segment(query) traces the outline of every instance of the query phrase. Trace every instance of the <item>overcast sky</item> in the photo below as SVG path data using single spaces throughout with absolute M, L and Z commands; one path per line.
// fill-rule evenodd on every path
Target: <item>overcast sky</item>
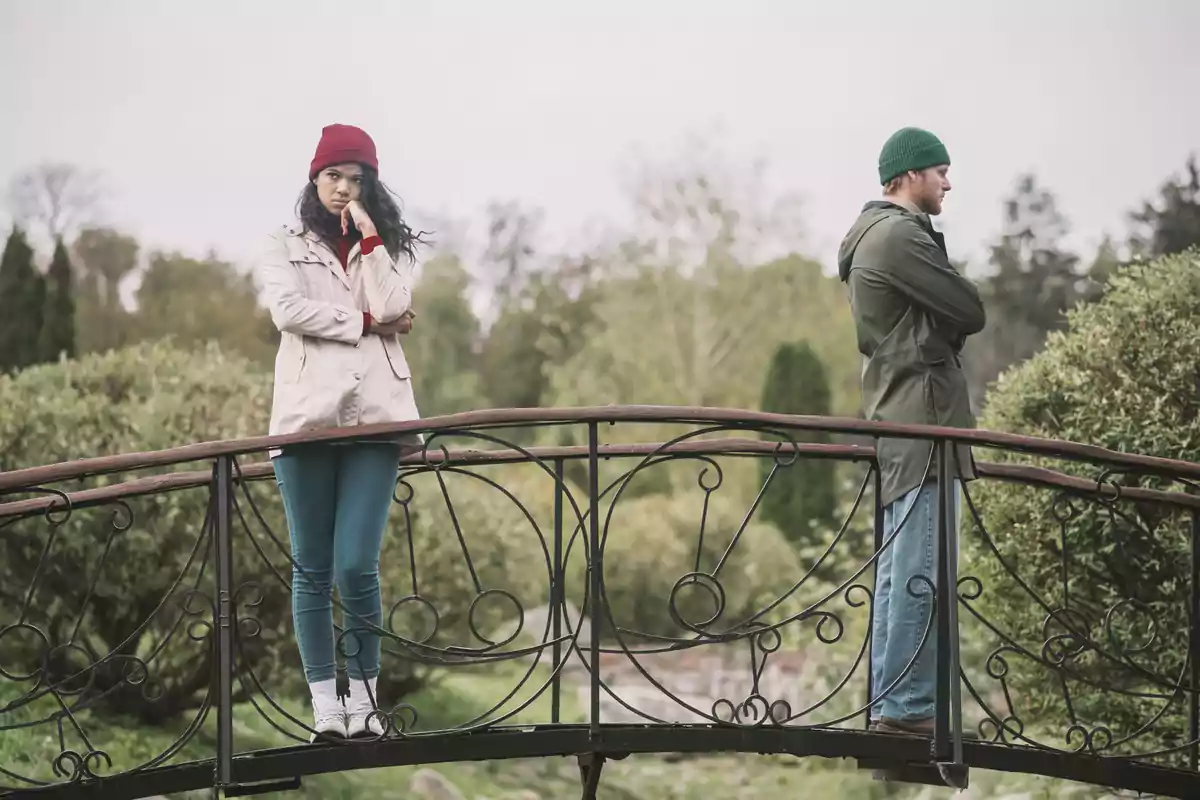
M 63 160 L 104 171 L 111 192 L 105 216 L 149 245 L 248 260 L 266 231 L 289 219 L 322 125 L 335 121 L 361 125 L 377 140 L 383 175 L 415 214 L 451 216 L 479 225 L 489 200 L 513 198 L 545 210 L 548 232 L 567 246 L 596 220 L 619 219 L 629 208 L 622 181 L 635 158 L 670 158 L 690 134 L 711 135 L 734 163 L 765 157 L 772 187 L 802 195 L 807 251 L 827 262 L 863 202 L 879 194 L 874 162 L 885 137 L 903 124 L 928 127 L 944 139 L 952 155 L 954 188 L 942 220 L 954 256 L 976 256 L 1000 223 L 1000 201 L 1020 170 L 1034 170 L 1059 196 L 1080 247 L 1093 248 L 1103 231 L 1125 234 L 1124 213 L 1199 150 L 1200 0 L 937 0 L 623 1 L 443 0 L 202 0 L 0 0 L 0 182 L 39 160 Z

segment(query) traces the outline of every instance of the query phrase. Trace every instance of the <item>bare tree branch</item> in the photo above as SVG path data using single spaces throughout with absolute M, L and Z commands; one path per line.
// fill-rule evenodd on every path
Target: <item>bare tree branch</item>
M 95 172 L 88 172 L 73 164 L 62 162 L 44 162 L 13 177 L 8 190 L 9 204 L 17 221 L 53 242 L 60 238 L 69 239 L 83 225 L 90 221 L 99 209 L 103 195 L 100 175 Z

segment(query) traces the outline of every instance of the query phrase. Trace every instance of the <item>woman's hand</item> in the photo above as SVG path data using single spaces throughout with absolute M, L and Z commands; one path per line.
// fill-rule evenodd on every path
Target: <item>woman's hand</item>
M 349 223 L 351 219 L 363 238 L 368 238 L 377 234 L 377 230 L 360 201 L 354 200 L 345 205 L 341 212 L 341 226 L 343 235 L 348 233 Z
M 415 312 L 408 310 L 401 317 L 394 321 L 389 323 L 382 323 L 372 320 L 369 330 L 370 333 L 382 336 L 390 336 L 398 334 L 406 334 L 411 331 Z

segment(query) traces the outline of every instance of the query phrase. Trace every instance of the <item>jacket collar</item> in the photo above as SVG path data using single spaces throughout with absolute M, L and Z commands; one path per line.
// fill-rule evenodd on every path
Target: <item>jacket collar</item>
M 298 217 L 283 227 L 289 236 L 303 239 L 310 253 L 314 259 L 325 264 L 346 287 L 351 288 L 347 271 L 343 269 L 337 256 L 332 250 L 317 234 L 306 230 L 302 221 Z M 348 255 L 348 261 L 356 252 L 361 247 L 361 243 L 356 243 Z
M 945 243 L 945 236 L 934 227 L 931 217 L 907 203 L 901 203 L 889 199 L 869 201 L 864 207 L 863 211 L 874 208 L 894 208 L 915 218 L 918 223 L 924 228 L 944 254 L 948 252 Z

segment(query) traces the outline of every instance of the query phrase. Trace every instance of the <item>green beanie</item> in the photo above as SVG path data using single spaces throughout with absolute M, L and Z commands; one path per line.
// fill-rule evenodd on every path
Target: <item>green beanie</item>
M 887 184 L 890 180 L 911 170 L 916 172 L 933 166 L 950 165 L 950 158 L 944 144 L 933 134 L 917 127 L 905 127 L 893 134 L 885 143 L 880 153 L 878 167 L 881 184 Z

